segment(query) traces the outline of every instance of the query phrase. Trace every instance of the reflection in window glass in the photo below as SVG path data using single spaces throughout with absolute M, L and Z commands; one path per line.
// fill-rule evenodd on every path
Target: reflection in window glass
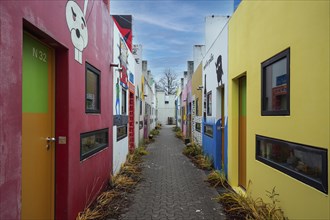
M 196 122 L 195 125 L 195 127 L 196 131 L 200 132 L 201 130 L 201 123 Z
M 81 147 L 80 156 L 81 160 L 85 159 L 86 158 L 91 155 L 92 155 L 108 146 L 108 129 L 104 129 L 102 130 L 84 133 L 80 135 L 81 143 Z
M 86 112 L 99 113 L 100 111 L 100 105 L 99 100 L 100 102 L 99 91 L 99 77 L 100 71 L 99 71 L 87 63 L 86 64 Z
M 213 137 L 213 126 L 211 125 L 204 125 L 204 134 L 210 137 Z
M 289 72 L 290 68 L 289 56 L 290 51 L 291 50 L 287 49 L 268 60 L 262 63 L 262 81 L 263 85 L 262 86 L 263 90 L 262 95 L 262 115 L 289 115 Z
M 127 93 L 125 89 L 122 89 L 122 98 L 121 103 L 122 115 L 126 115 L 127 113 Z
M 127 137 L 127 125 L 122 125 L 124 126 L 118 126 L 117 129 L 117 141 L 118 141 L 126 137 Z
M 257 143 L 257 159 L 279 169 L 284 172 L 304 182 L 311 183 L 310 185 L 316 185 L 312 183 L 314 183 L 318 186 L 323 189 L 327 183 L 327 153 L 326 149 L 322 149 L 289 142 L 279 140 L 260 136 L 257 135 L 256 139 Z
M 210 116 L 212 115 L 212 92 L 209 92 L 207 95 L 207 115 Z

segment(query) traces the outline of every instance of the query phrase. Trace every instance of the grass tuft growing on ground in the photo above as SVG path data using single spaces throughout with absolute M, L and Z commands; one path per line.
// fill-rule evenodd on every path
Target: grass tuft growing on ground
M 250 194 L 244 195 L 245 194 L 235 192 L 231 190 L 218 196 L 218 200 L 223 206 L 227 214 L 230 218 L 237 219 L 247 219 L 270 220 L 284 220 L 288 219 L 284 215 L 283 211 L 278 207 L 277 203 L 279 202 L 276 198 L 280 195 L 275 192 L 275 187 L 270 191 L 266 191 L 267 195 L 271 200 L 271 203 L 266 203 L 263 199 L 259 197 L 255 199 Z
M 214 170 L 207 176 L 207 180 L 205 181 L 209 182 L 212 187 L 223 186 L 221 187 L 226 187 L 226 176 L 224 171 L 222 170 Z
M 119 217 L 123 209 L 128 206 L 129 202 L 127 197 L 127 193 L 131 193 L 141 179 L 140 175 L 142 171 L 141 164 L 142 160 L 142 156 L 148 154 L 145 143 L 143 145 L 137 148 L 131 153 L 127 157 L 126 162 L 122 165 L 120 170 L 118 174 L 110 178 L 108 186 L 106 191 L 102 192 L 93 203 L 84 209 L 84 211 L 78 213 L 76 220 L 91 220 L 116 219 Z

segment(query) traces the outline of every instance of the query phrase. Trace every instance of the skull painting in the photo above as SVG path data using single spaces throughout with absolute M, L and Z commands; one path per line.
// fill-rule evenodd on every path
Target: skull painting
M 79 5 L 73 0 L 68 0 L 67 4 L 66 5 L 66 18 L 67 24 L 71 34 L 71 40 L 75 48 L 75 60 L 82 64 L 82 53 L 83 49 L 87 47 L 88 41 L 88 37 L 87 22 L 85 18 L 88 0 L 85 0 L 84 8 L 85 6 L 84 12 L 80 9 Z

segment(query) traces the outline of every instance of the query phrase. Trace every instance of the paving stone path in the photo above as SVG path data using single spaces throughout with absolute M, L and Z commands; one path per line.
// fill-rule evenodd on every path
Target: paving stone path
M 172 126 L 163 126 L 160 132 L 160 135 L 156 137 L 156 141 L 148 146 L 149 155 L 144 156 L 143 171 L 142 176 L 143 180 L 138 185 L 134 193 L 130 195 L 133 201 L 127 212 L 120 217 L 120 219 L 127 220 L 146 220 L 150 219 L 157 220 L 169 219 L 178 220 L 193 220 L 198 219 L 217 220 L 226 219 L 225 215 L 220 204 L 213 200 L 218 194 L 214 188 L 210 188 L 207 182 L 204 182 L 206 175 L 203 171 L 197 168 L 191 163 L 189 159 L 182 154 L 184 146 L 183 142 L 175 137 Z

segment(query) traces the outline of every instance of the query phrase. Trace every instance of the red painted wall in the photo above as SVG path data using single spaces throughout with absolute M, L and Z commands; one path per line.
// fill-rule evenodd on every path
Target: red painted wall
M 88 44 L 82 53 L 82 65 L 74 59 L 74 50 L 66 20 L 65 11 L 66 1 L 0 1 L 0 101 L 1 105 L 0 110 L 0 219 L 20 219 L 21 201 L 21 152 L 22 76 L 22 42 L 23 30 L 27 30 L 37 37 L 54 47 L 56 52 L 56 136 L 67 136 L 67 144 L 63 145 L 56 144 L 56 219 L 75 219 L 78 212 L 83 210 L 85 206 L 95 198 L 98 192 L 107 182 L 112 169 L 112 97 L 112 71 L 110 67 L 113 51 L 113 22 L 109 15 L 109 2 L 105 1 L 89 1 L 86 14 L 88 31 Z M 101 114 L 85 114 L 85 60 L 101 71 Z M 83 161 L 80 161 L 80 133 L 96 130 L 109 127 L 109 147 Z M 84 0 L 77 0 L 79 7 L 84 8 Z

